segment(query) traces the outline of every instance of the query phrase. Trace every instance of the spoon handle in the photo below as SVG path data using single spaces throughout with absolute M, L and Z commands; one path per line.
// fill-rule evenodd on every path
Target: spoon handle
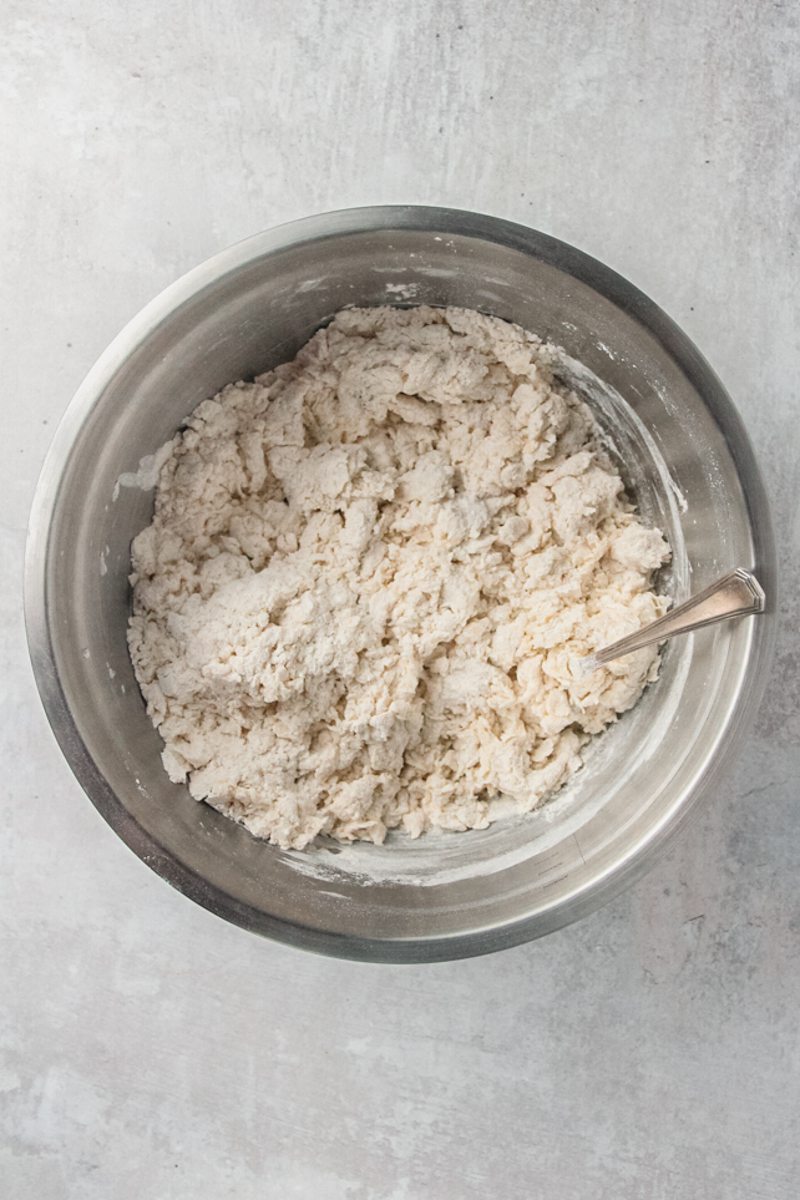
M 737 568 L 723 576 L 699 593 L 636 632 L 603 648 L 587 658 L 586 665 L 591 669 L 651 644 L 729 618 L 763 612 L 765 605 L 764 591 L 752 572 L 744 568 Z

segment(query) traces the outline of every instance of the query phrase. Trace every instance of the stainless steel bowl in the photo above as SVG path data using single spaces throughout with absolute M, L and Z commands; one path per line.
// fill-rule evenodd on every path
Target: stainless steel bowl
M 31 514 L 26 576 L 26 614 L 31 658 L 47 714 L 69 764 L 99 811 L 142 860 L 187 895 L 232 922 L 298 946 L 357 959 L 425 962 L 487 952 L 538 936 L 594 910 L 642 871 L 727 762 L 762 689 L 772 631 L 772 617 L 712 628 L 669 645 L 661 677 L 636 708 L 596 742 L 586 766 L 556 799 L 536 813 L 469 834 L 429 835 L 415 843 L 396 836 L 385 847 L 323 847 L 306 856 L 260 842 L 168 780 L 160 761 L 160 741 L 146 715 L 126 649 L 130 541 L 149 519 L 153 494 L 116 483 L 169 438 L 194 406 L 231 380 L 252 376 L 288 358 L 345 304 L 419 303 L 464 305 L 509 319 L 565 347 L 564 373 L 592 394 L 642 509 L 668 531 L 676 555 L 671 584 L 678 599 L 733 565 L 755 565 L 770 596 L 774 595 L 774 549 L 764 492 L 745 432 L 726 392 L 696 349 L 666 315 L 624 279 L 572 247 L 530 229 L 484 216 L 435 208 L 385 207 L 350 210 L 314 217 L 261 234 L 214 257 L 169 288 L 127 326 L 92 369 L 66 412 L 45 463 Z

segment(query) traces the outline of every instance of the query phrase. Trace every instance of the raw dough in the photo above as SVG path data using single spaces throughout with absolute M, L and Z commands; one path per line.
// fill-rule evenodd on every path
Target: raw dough
M 235 383 L 197 408 L 175 439 L 160 476 L 153 521 L 133 543 L 134 612 L 129 627 L 130 652 L 150 716 L 166 743 L 162 759 L 172 781 L 188 780 L 191 793 L 281 846 L 303 848 L 319 833 L 380 842 L 396 826 L 415 836 L 430 828 L 485 828 L 500 812 L 532 810 L 579 767 L 584 743 L 633 705 L 657 669 L 657 653 L 649 648 L 582 678 L 574 659 L 655 619 L 667 605 L 651 588 L 652 574 L 670 553 L 662 535 L 636 518 L 585 403 L 553 378 L 554 352 L 521 328 L 469 310 L 381 308 L 343 310 L 289 362 L 249 383 Z

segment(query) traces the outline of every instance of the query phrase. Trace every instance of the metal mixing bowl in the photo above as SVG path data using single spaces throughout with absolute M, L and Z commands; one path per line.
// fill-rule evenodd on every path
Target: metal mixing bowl
M 643 513 L 667 530 L 675 561 L 668 582 L 678 600 L 732 566 L 756 566 L 769 596 L 774 595 L 774 550 L 764 492 L 745 432 L 726 392 L 696 349 L 664 313 L 625 280 L 574 248 L 527 228 L 484 216 L 433 208 L 383 207 L 328 213 L 267 232 L 221 253 L 167 289 L 127 326 L 92 369 L 66 412 L 44 466 L 31 515 L 26 572 L 26 614 L 32 663 L 47 714 L 69 764 L 102 815 L 143 861 L 193 899 L 232 922 L 295 945 L 361 960 L 428 961 L 481 953 L 531 939 L 594 910 L 644 869 L 727 761 L 761 692 L 772 633 L 771 616 L 719 626 L 669 644 L 660 678 L 635 709 L 593 744 L 586 766 L 553 801 L 529 817 L 512 819 L 477 833 L 429 835 L 415 842 L 395 834 L 385 846 L 322 847 L 309 854 L 282 851 L 252 836 L 169 781 L 160 762 L 160 740 L 147 718 L 128 656 L 125 634 L 130 602 L 128 580 L 130 540 L 151 518 L 152 492 L 117 484 L 168 439 L 195 405 L 225 384 L 288 360 L 319 326 L 346 304 L 419 303 L 469 306 L 512 320 L 565 348 L 564 375 L 590 393 Z

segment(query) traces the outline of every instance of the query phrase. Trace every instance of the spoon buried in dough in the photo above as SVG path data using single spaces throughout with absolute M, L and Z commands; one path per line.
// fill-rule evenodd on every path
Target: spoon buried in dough
M 764 591 L 752 572 L 744 568 L 738 568 L 721 577 L 704 590 L 637 631 L 579 660 L 582 671 L 589 672 L 606 663 L 647 646 L 725 619 L 763 612 L 765 607 Z

